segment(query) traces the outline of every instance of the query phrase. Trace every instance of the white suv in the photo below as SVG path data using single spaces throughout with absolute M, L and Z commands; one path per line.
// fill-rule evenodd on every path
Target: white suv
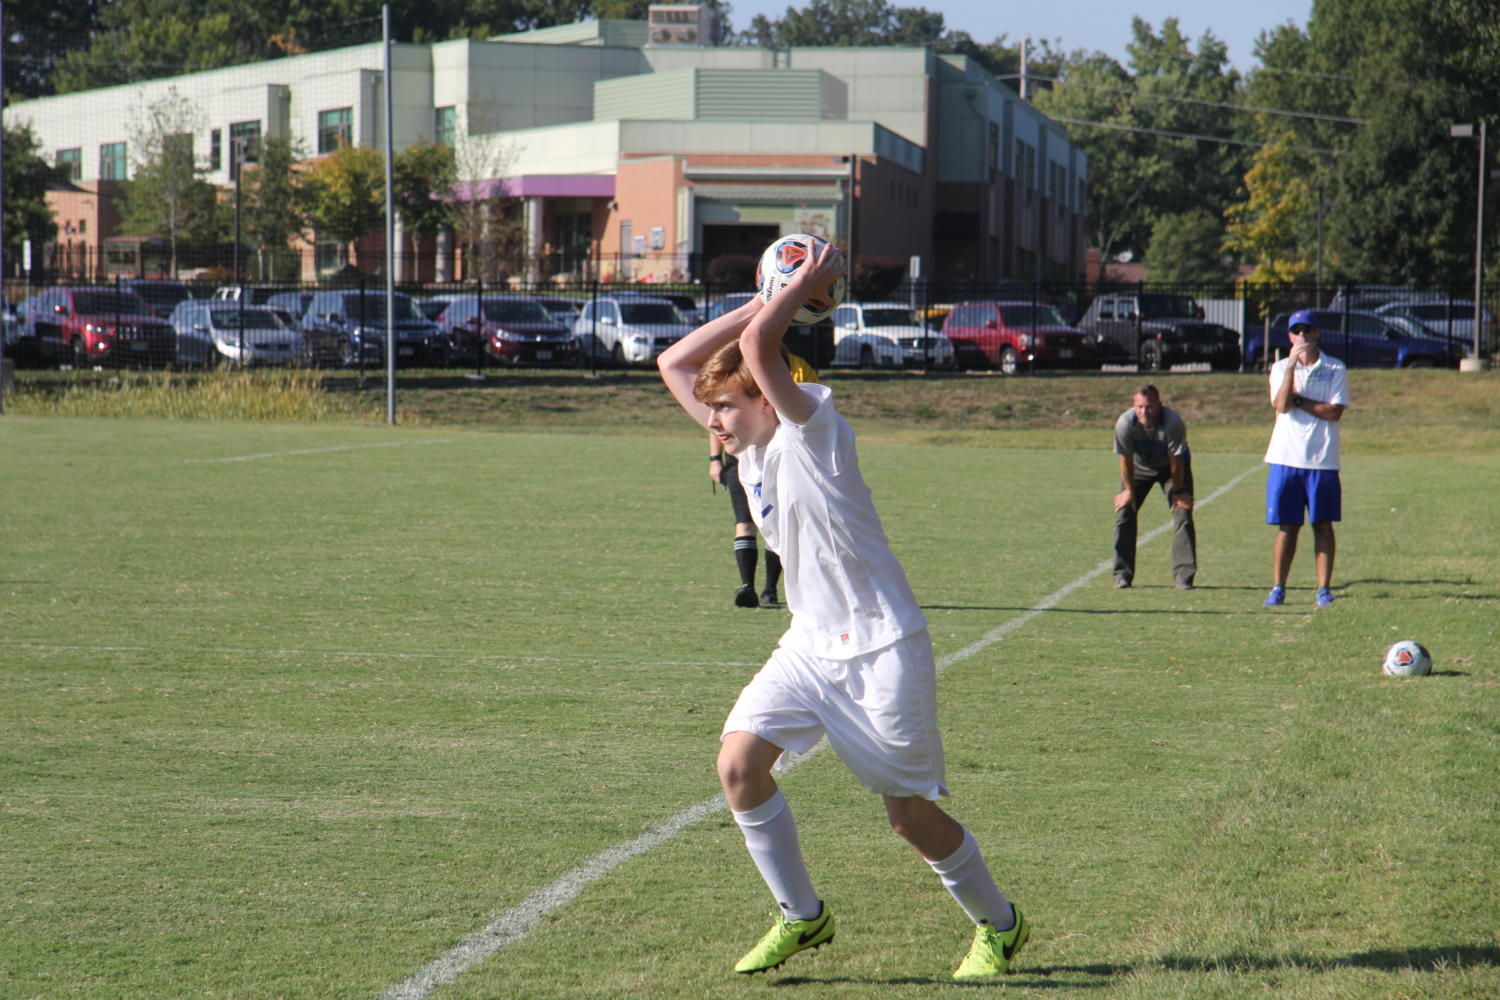
M 832 317 L 835 347 L 834 365 L 853 365 L 864 368 L 897 367 L 907 364 L 923 367 L 952 368 L 955 361 L 954 349 L 947 337 L 922 323 L 913 309 L 903 302 L 866 303 L 846 302 L 836 309 Z
M 651 363 L 667 348 L 692 331 L 693 325 L 669 299 L 634 294 L 611 297 L 602 297 L 585 303 L 572 327 L 572 333 L 582 348 L 584 357 L 595 363 L 610 363 L 620 366 Z

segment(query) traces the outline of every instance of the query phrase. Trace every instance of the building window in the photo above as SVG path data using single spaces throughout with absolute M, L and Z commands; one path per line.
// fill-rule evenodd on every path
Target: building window
M 318 154 L 324 154 L 335 152 L 342 146 L 352 145 L 352 108 L 347 107 L 318 112 Z
M 230 164 L 229 173 L 231 179 L 237 179 L 240 163 L 256 163 L 258 159 L 261 126 L 260 120 L 235 123 L 230 124 Z
M 88 228 L 87 229 L 88 223 L 86 218 L 79 218 L 77 225 L 77 230 L 78 234 L 83 235 L 87 234 Z
M 211 129 L 209 135 L 209 171 L 218 171 L 222 165 L 222 129 Z
M 335 270 L 343 266 L 346 261 L 345 256 L 346 246 L 338 241 L 326 239 L 318 239 L 315 246 L 316 268 L 319 273 Z
M 104 144 L 100 146 L 100 160 L 99 179 L 106 181 L 122 181 L 126 179 L 127 173 L 127 144 L 122 142 Z
M 452 148 L 455 144 L 456 136 L 456 108 L 452 106 L 435 108 L 434 121 L 434 139 L 436 144 Z
M 63 178 L 70 181 L 79 181 L 82 177 L 82 171 L 81 148 L 57 150 L 55 161 L 56 167 Z

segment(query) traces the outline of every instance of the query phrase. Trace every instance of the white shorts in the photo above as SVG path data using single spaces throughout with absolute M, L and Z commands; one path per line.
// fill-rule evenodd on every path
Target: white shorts
M 943 749 L 937 725 L 935 665 L 929 633 L 924 629 L 873 652 L 848 660 L 828 660 L 780 646 L 743 690 L 724 724 L 723 732 L 747 731 L 781 748 L 805 754 L 826 734 L 831 746 L 866 789 L 877 794 L 935 800 L 947 794 Z

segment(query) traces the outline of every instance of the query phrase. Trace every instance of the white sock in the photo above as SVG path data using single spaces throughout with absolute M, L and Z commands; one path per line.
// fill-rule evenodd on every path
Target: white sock
M 1008 930 L 1013 926 L 1015 918 L 1014 907 L 1000 891 L 994 881 L 971 832 L 965 828 L 963 841 L 957 850 L 947 858 L 928 862 L 952 896 L 976 924 L 988 924 L 999 930 Z
M 744 812 L 730 810 L 744 836 L 747 848 L 762 877 L 771 891 L 786 920 L 813 920 L 821 913 L 822 904 L 813 887 L 800 848 L 800 843 L 792 811 L 779 787 L 771 798 L 759 806 Z

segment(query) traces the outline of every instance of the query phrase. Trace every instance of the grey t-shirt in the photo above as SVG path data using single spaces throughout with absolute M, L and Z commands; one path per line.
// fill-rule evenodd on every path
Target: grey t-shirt
M 1115 426 L 1115 454 L 1132 456 L 1136 474 L 1145 477 L 1169 471 L 1171 455 L 1186 457 L 1190 454 L 1187 442 L 1185 423 L 1174 410 L 1162 407 L 1156 428 L 1148 429 L 1139 423 L 1133 408 L 1124 412 L 1118 419 Z

